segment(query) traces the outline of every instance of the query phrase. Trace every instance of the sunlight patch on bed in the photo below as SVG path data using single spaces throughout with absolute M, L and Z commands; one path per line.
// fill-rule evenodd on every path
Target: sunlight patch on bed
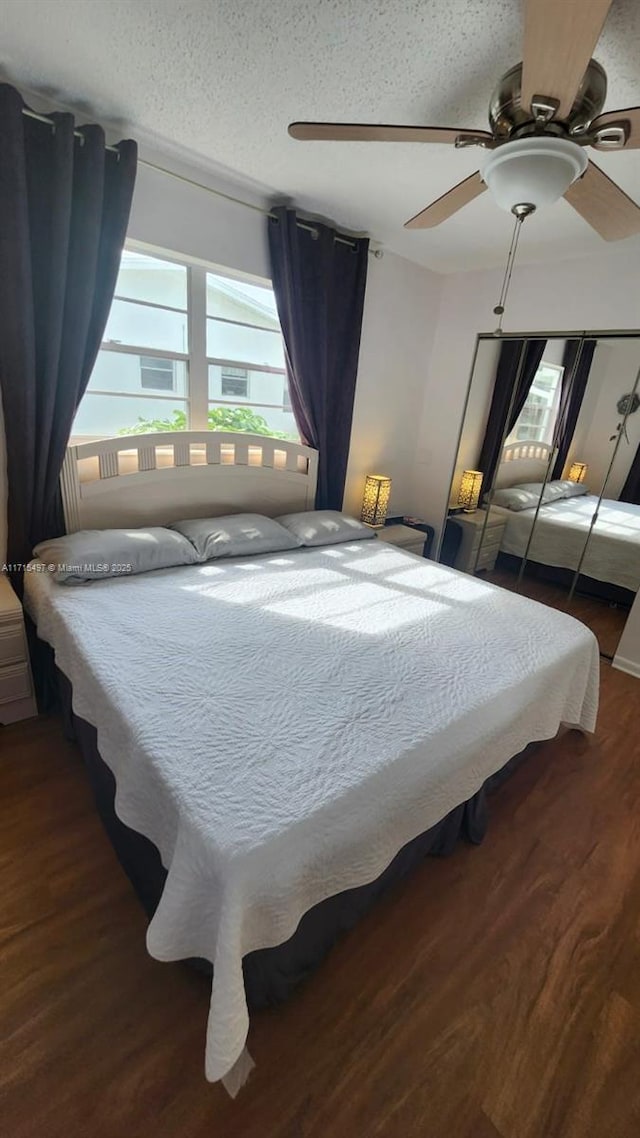
M 431 620 L 435 617 L 442 616 L 448 612 L 449 606 L 426 597 L 412 596 L 404 594 L 391 593 L 389 599 L 372 606 L 339 616 L 325 622 L 343 630 L 374 636 L 390 632 L 418 621 Z
M 308 568 L 302 577 L 297 569 L 286 570 L 275 575 L 265 572 L 260 575 L 249 573 L 240 578 L 236 571 L 239 565 L 229 565 L 230 575 L 225 574 L 224 569 L 220 567 L 217 572 L 224 575 L 224 579 L 217 584 L 214 591 L 208 592 L 201 582 L 185 586 L 185 590 L 210 596 L 217 600 L 240 605 L 249 604 L 258 604 L 272 599 L 275 593 L 280 597 L 288 591 L 289 595 L 302 594 L 305 599 L 305 607 L 316 606 L 316 590 L 323 591 L 329 586 L 341 583 L 343 588 L 347 581 L 340 573 L 324 568 Z
M 340 587 L 325 590 L 320 594 L 313 594 L 312 605 L 308 596 L 294 597 L 265 606 L 265 611 L 284 616 L 372 636 L 387 632 L 406 624 L 431 617 L 446 611 L 447 606 L 426 596 L 408 595 L 383 585 L 363 583 L 358 587 L 356 598 L 351 590 Z

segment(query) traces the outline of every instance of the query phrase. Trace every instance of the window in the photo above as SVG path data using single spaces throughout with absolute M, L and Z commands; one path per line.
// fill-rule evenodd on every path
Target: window
M 175 361 L 166 358 L 140 356 L 140 380 L 142 388 L 161 391 L 175 391 Z
M 560 366 L 542 361 L 538 368 L 522 411 L 512 431 L 506 440 L 507 444 L 522 441 L 531 441 L 552 444 L 560 402 L 562 377 L 564 369 Z
M 248 369 L 228 367 L 221 367 L 221 395 L 248 399 L 249 395 L 248 386 Z
M 263 423 L 271 435 L 299 438 L 291 406 L 284 400 L 283 391 L 287 385 L 282 337 L 273 292 L 269 289 L 208 271 L 206 275 L 206 346 L 209 384 L 208 389 L 209 419 L 225 424 L 229 421 L 237 424 L 237 429 L 261 430 Z M 231 409 L 230 400 L 241 400 L 241 406 Z
M 73 425 L 73 443 L 121 434 L 184 429 L 216 429 L 244 431 L 298 440 L 299 436 L 288 397 L 282 340 L 273 291 L 267 284 L 257 284 L 127 247 L 123 252 L 112 306 L 97 360 Z

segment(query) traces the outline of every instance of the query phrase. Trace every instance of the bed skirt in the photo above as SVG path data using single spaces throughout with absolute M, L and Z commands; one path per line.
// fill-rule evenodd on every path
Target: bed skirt
M 286 1001 L 301 981 L 316 968 L 342 934 L 356 923 L 388 888 L 402 879 L 428 856 L 445 856 L 451 853 L 460 838 L 475 844 L 481 843 L 487 830 L 487 794 L 503 782 L 537 745 L 532 744 L 488 780 L 472 798 L 458 806 L 437 824 L 405 845 L 382 874 L 371 883 L 342 892 L 317 904 L 303 916 L 294 934 L 283 944 L 249 953 L 243 960 L 244 981 L 249 1011 Z M 120 862 L 150 920 L 158 904 L 167 875 L 155 845 L 144 836 L 125 825 L 117 816 L 114 809 L 115 777 L 98 752 L 96 728 L 72 712 L 72 687 L 66 676 L 58 670 L 58 684 L 66 735 L 79 744 L 94 795 L 98 812 Z M 190 964 L 211 975 L 211 964 L 205 960 L 191 960 Z

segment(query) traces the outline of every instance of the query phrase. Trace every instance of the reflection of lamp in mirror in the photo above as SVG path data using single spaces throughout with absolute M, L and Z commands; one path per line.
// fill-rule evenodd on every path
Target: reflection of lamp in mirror
M 391 477 L 382 475 L 366 475 L 361 516 L 362 522 L 374 528 L 382 528 L 385 524 L 391 488 Z
M 572 462 L 568 475 L 568 480 L 573 482 L 580 483 L 584 482 L 588 466 L 586 463 L 578 462 Z
M 478 506 L 483 478 L 483 473 L 475 470 L 464 470 L 462 476 L 458 497 L 458 506 L 463 508 L 464 512 L 475 512 Z

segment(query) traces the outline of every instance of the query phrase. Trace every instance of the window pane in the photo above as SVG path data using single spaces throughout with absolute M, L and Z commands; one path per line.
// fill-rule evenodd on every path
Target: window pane
M 506 442 L 527 441 L 543 442 L 550 445 L 553 441 L 554 432 L 560 403 L 561 383 L 564 368 L 542 362 L 534 378 L 524 407 Z
M 120 300 L 114 300 L 111 309 L 104 336 L 104 341 L 181 353 L 188 353 L 188 323 L 186 313 L 176 313 L 160 309 L 151 308 Z
M 279 330 L 279 324 L 274 296 L 271 288 L 258 286 L 207 272 L 207 315 L 211 317 L 220 317 L 259 327 Z
M 88 391 L 118 392 L 143 395 L 149 391 L 173 392 L 179 397 L 188 395 L 186 361 L 167 359 L 116 351 L 100 350 L 88 386 Z M 163 386 L 168 378 L 172 379 L 172 387 Z
M 178 265 L 153 257 L 124 249 L 114 295 L 185 309 L 187 308 L 187 270 L 185 266 Z
M 290 439 L 299 442 L 300 438 L 293 416 L 269 407 L 251 404 L 246 404 L 234 407 L 232 403 L 227 402 L 223 404 L 210 403 L 208 419 L 210 429 L 245 432 L 274 437 Z
M 137 433 L 150 432 L 160 430 L 178 430 L 187 428 L 186 400 L 155 399 L 143 396 L 136 398 L 114 395 L 99 395 L 88 392 L 84 397 L 76 415 L 72 430 L 71 442 L 80 442 L 84 438 L 115 437 L 127 428 L 138 428 Z
M 218 365 L 209 365 L 209 395 L 210 405 L 209 424 L 220 429 L 250 431 L 255 433 L 280 435 L 299 440 L 299 433 L 289 404 L 286 375 L 249 370 L 246 378 L 248 397 L 225 395 L 224 377 L 229 370 Z
M 279 331 L 273 332 L 230 324 L 207 318 L 207 356 L 211 358 L 259 364 L 266 366 L 285 369 L 283 343 Z

